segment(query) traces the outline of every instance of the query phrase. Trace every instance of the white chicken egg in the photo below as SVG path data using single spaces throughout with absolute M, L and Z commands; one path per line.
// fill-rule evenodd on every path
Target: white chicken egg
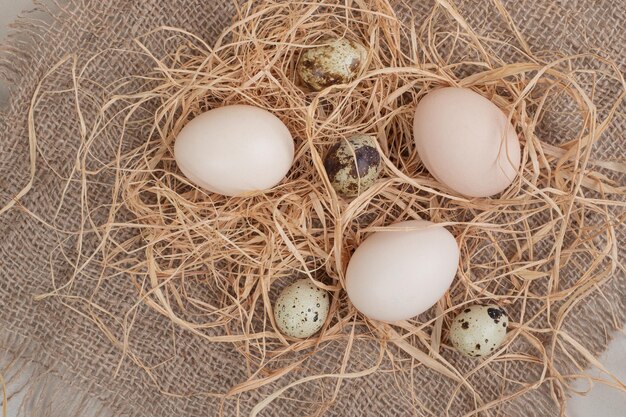
M 208 111 L 191 120 L 181 131 L 176 139 L 174 150 L 176 161 L 181 171 L 194 183 L 212 192 L 228 196 L 239 196 L 272 188 L 284 178 L 293 163 L 294 145 L 292 137 L 287 127 L 273 114 L 260 108 L 246 105 L 233 105 L 218 108 Z
M 328 315 L 330 303 L 328 292 L 315 286 L 309 279 L 305 278 L 294 282 L 288 286 L 282 291 L 277 300 L 274 307 L 274 314 L 276 323 L 280 331 L 285 335 L 296 338 L 306 338 L 318 332 L 322 327 Z
M 508 322 L 508 316 L 505 310 L 496 305 L 475 305 L 465 308 L 462 312 L 455 317 L 451 326 L 449 337 L 452 344 L 456 349 L 467 356 L 478 357 L 489 355 L 502 344 L 506 337 Z
M 459 249 L 456 240 L 448 230 L 431 222 L 422 220 L 412 220 L 395 224 L 368 237 L 356 250 L 349 262 L 346 274 L 346 291 L 353 305 L 366 316 L 372 319 L 391 322 L 411 318 L 427 310 L 441 298 L 448 289 L 456 274 L 459 256 Z
M 429 93 L 420 101 L 415 111 L 414 126 L 414 137 L 418 153 L 424 165 L 437 180 L 457 192 L 469 197 L 487 197 L 501 192 L 509 186 L 516 176 L 520 163 L 520 143 L 514 128 L 503 111 L 488 99 L 469 89 L 448 87 L 439 89 Z

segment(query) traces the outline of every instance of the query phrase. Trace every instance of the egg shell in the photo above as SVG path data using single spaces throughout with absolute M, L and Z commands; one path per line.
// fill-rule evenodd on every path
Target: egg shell
M 474 305 L 466 308 L 454 318 L 450 331 L 449 338 L 453 346 L 459 351 L 467 356 L 480 357 L 492 354 L 502 343 L 506 338 L 508 323 L 508 316 L 504 309 L 496 305 Z
M 300 279 L 286 287 L 281 293 L 276 301 L 274 308 L 274 314 L 276 323 L 281 333 L 294 338 L 306 338 L 318 332 L 322 327 L 328 315 L 330 304 L 330 298 L 328 292 L 315 286 L 309 279 Z
M 366 49 L 357 42 L 346 39 L 338 39 L 334 40 L 328 40 L 322 45 L 305 50 L 302 54 L 298 62 L 296 70 L 300 79 L 309 87 L 315 91 L 319 91 L 334 84 L 345 84 L 355 79 L 363 69 L 366 61 L 367 53 Z
M 272 188 L 284 178 L 293 163 L 294 145 L 292 137 L 287 127 L 273 114 L 263 109 L 246 105 L 232 105 L 214 109 L 201 114 L 189 122 L 181 131 L 176 139 L 174 147 L 175 158 L 179 168 L 187 178 L 197 185 L 213 192 L 228 196 L 239 196 Z
M 378 178 L 382 167 L 382 161 L 379 153 L 376 147 L 376 137 L 365 135 L 356 135 L 346 139 L 342 139 L 330 148 L 324 160 L 324 167 L 334 189 L 341 195 L 348 197 L 353 197 L 358 195 L 374 184 Z
M 415 111 L 414 126 L 414 137 L 418 153 L 424 165 L 437 180 L 460 194 L 470 197 L 487 197 L 504 191 L 514 180 L 520 165 L 521 153 L 519 140 L 514 128 L 503 111 L 488 99 L 469 89 L 448 87 L 435 90 L 427 94 L 419 103 Z
M 449 231 L 443 227 L 428 221 L 420 220 L 411 220 L 395 224 L 366 238 L 356 250 L 349 261 L 346 273 L 346 291 L 353 305 L 366 316 L 372 319 L 390 322 L 412 318 L 427 310 L 441 298 L 450 286 L 456 273 L 459 257 L 459 250 L 457 242 Z

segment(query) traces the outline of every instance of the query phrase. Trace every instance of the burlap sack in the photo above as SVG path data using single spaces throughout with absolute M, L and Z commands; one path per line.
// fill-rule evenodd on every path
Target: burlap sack
M 4 206 L 29 180 L 29 154 L 38 153 L 39 162 L 31 189 L 13 208 L 0 217 L 0 343 L 6 358 L 16 359 L 12 369 L 30 364 L 42 385 L 53 384 L 62 388 L 51 391 L 41 387 L 32 392 L 35 403 L 24 415 L 87 415 L 85 403 L 110 416 L 183 416 L 244 415 L 270 392 L 289 383 L 290 377 L 280 379 L 271 387 L 223 401 L 203 393 L 223 392 L 246 378 L 246 366 L 229 345 L 210 345 L 174 327 L 165 318 L 144 307 L 138 311 L 131 343 L 133 350 L 149 369 L 141 369 L 79 312 L 84 307 L 79 294 L 89 295 L 93 282 L 77 281 L 73 298 L 34 300 L 33 296 L 51 291 L 51 269 L 59 281 L 73 269 L 64 261 L 57 246 L 57 235 L 43 223 L 48 221 L 72 231 L 82 222 L 75 209 L 80 198 L 79 187 L 70 187 L 60 213 L 55 213 L 62 191 L 62 177 L 72 171 L 79 130 L 69 76 L 56 76 L 46 80 L 45 91 L 58 91 L 40 97 L 37 108 L 37 149 L 29 149 L 28 112 L 37 84 L 51 67 L 68 55 L 81 67 L 85 60 L 106 49 L 132 47 L 131 39 L 161 25 L 183 27 L 211 42 L 232 19 L 234 8 L 229 0 L 71 0 L 49 10 L 41 6 L 36 14 L 19 19 L 0 56 L 0 72 L 15 87 L 0 120 L 0 200 Z M 318 401 L 329 389 L 318 381 L 298 387 L 264 411 L 265 416 L 316 415 L 323 412 L 330 416 L 378 416 L 445 415 L 445 405 L 456 385 L 427 369 L 418 367 L 411 380 L 396 380 L 392 374 L 383 372 L 344 382 L 337 402 L 325 410 L 312 410 L 310 402 Z M 623 2 L 611 0 L 585 1 L 509 0 L 504 3 L 533 51 L 556 50 L 566 54 L 597 51 L 617 62 L 624 70 L 626 37 L 626 8 Z M 602 351 L 613 328 L 623 326 L 626 315 L 625 272 L 619 269 L 614 277 L 583 304 L 575 306 L 566 330 L 595 355 Z M 483 415 L 520 416 L 559 416 L 561 399 L 551 389 L 550 374 L 533 391 Z M 155 63 L 149 59 L 127 62 L 110 50 L 97 57 L 88 78 L 97 79 L 102 85 L 127 75 L 149 70 Z M 103 281 L 98 304 L 118 315 L 135 302 L 136 290 L 128 280 L 116 277 Z M 493 368 L 474 377 L 488 400 L 512 388 L 492 382 L 493 373 L 504 372 L 520 381 L 536 379 L 543 369 L 528 363 L 523 367 Z M 465 17 L 480 33 L 506 32 L 501 17 L 494 13 L 491 1 L 460 3 Z M 597 152 L 599 159 L 623 161 L 626 156 L 626 122 L 623 116 L 610 128 Z M 541 125 L 545 137 L 556 140 L 567 132 L 570 115 L 556 111 L 552 124 Z M 468 396 L 459 395 L 448 415 L 461 415 L 474 408 Z M 314 358 L 318 364 L 336 363 L 342 353 L 322 349 Z M 419 386 L 413 399 L 399 395 L 397 386 Z M 432 9 L 432 1 L 414 2 L 418 16 Z M 597 82 L 598 94 L 615 94 L 618 87 Z M 377 353 L 362 346 L 356 354 L 368 359 Z M 151 48 L 167 47 L 167 42 L 153 38 Z M 100 193 L 104 204 L 110 194 L 105 182 Z M 71 59 L 63 66 L 65 75 L 71 74 Z M 87 106 L 81 110 L 89 117 L 96 110 Z M 65 250 L 75 250 L 75 242 L 69 241 Z M 111 154 L 103 141 L 102 156 Z M 460 369 L 469 369 L 469 363 L 457 363 Z M 624 229 L 621 225 L 619 239 L 624 243 Z M 95 96 L 103 92 L 93 85 Z M 160 390 L 180 395 L 163 395 Z

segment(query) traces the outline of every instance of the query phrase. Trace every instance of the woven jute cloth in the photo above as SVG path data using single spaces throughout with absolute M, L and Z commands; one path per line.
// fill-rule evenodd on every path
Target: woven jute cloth
M 72 61 L 80 69 L 88 59 L 94 59 L 84 77 L 99 81 L 92 86 L 95 95 L 103 94 L 99 87 L 132 74 L 148 73 L 156 63 L 149 57 L 128 60 L 114 50 L 133 47 L 133 39 L 160 26 L 181 27 L 211 43 L 235 17 L 235 6 L 228 0 L 70 0 L 47 8 L 41 5 L 36 12 L 20 19 L 0 52 L 0 72 L 12 87 L 10 99 L 0 118 L 0 200 L 4 206 L 30 179 L 30 155 L 37 153 L 39 161 L 31 190 L 0 218 L 0 345 L 4 354 L 33 367 L 43 380 L 67 387 L 52 394 L 72 398 L 25 414 L 54 416 L 85 415 L 66 404 L 72 401 L 91 402 L 117 416 L 182 416 L 247 415 L 255 404 L 298 376 L 281 378 L 272 385 L 225 401 L 203 393 L 225 391 L 246 379 L 248 370 L 240 355 L 228 344 L 211 344 L 176 327 L 164 317 L 143 306 L 136 311 L 130 347 L 150 370 L 142 369 L 120 351 L 87 315 L 81 313 L 80 296 L 90 297 L 98 271 L 94 269 L 94 280 L 75 280 L 72 298 L 48 298 L 37 302 L 33 296 L 51 291 L 53 280 L 62 280 L 75 269 L 59 250 L 59 235 L 46 222 L 53 218 L 55 227 L 75 231 L 82 221 L 78 208 L 81 197 L 81 185 L 62 181 L 75 168 L 80 131 L 72 89 Z M 315 408 L 329 389 L 318 382 L 300 385 L 262 412 L 268 416 L 297 416 L 324 413 L 329 416 L 382 416 L 445 415 L 446 402 L 458 385 L 421 366 L 408 378 L 398 381 L 384 362 L 381 372 L 343 382 L 337 400 L 323 411 Z M 616 62 L 623 72 L 626 62 L 626 4 L 613 0 L 508 0 L 503 2 L 532 51 L 557 51 L 565 55 L 595 51 Z M 626 278 L 619 268 L 614 276 L 573 309 L 565 329 L 595 356 L 605 348 L 613 328 L 623 326 L 626 316 Z M 523 416 L 559 416 L 559 398 L 551 391 L 548 374 L 536 389 L 501 406 L 478 415 Z M 536 381 L 543 368 L 529 362 L 522 366 L 496 366 L 474 376 L 472 381 L 486 400 L 496 398 L 514 387 L 503 386 L 496 374 L 518 381 Z M 102 314 L 102 320 L 120 316 L 137 302 L 137 291 L 131 281 L 118 276 L 101 281 L 96 303 L 111 314 Z M 504 31 L 504 23 L 489 1 L 458 3 L 468 22 L 481 35 Z M 606 132 L 594 156 L 599 159 L 623 161 L 626 157 L 626 123 L 622 104 L 621 115 Z M 556 110 L 538 127 L 543 137 L 558 142 L 568 135 L 571 113 Z M 35 107 L 37 149 L 29 149 L 29 110 L 36 87 L 50 69 L 67 56 L 71 56 L 57 76 L 47 77 Z M 322 371 L 326 365 L 340 363 L 343 350 L 319 349 L 313 360 Z M 463 415 L 474 408 L 470 396 L 458 395 L 448 415 Z M 619 87 L 596 78 L 594 88 L 597 97 L 619 95 Z M 377 354 L 375 346 L 359 345 L 352 355 L 368 364 Z M 154 36 L 143 40 L 149 48 L 167 51 L 168 40 Z M 112 192 L 104 177 L 98 197 L 91 205 L 106 204 Z M 432 1 L 415 2 L 415 15 L 426 16 L 434 5 Z M 127 136 L 141 141 L 142 126 L 128 126 Z M 98 107 L 86 103 L 81 110 L 87 119 L 93 118 Z M 115 151 L 103 139 L 100 158 L 112 157 Z M 401 395 L 398 386 L 414 387 L 414 398 Z M 458 369 L 471 369 L 471 361 L 458 358 Z M 107 212 L 93 211 L 96 223 Z M 624 226 L 619 227 L 618 238 L 624 244 Z M 76 244 L 69 239 L 65 244 L 69 252 Z M 82 249 L 95 244 L 86 237 Z M 576 279 L 563 272 L 563 280 Z

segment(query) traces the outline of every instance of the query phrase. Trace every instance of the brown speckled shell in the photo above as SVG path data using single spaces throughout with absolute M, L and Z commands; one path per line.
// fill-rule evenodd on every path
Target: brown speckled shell
M 463 354 L 473 357 L 480 357 L 489 355 L 495 351 L 502 343 L 506 338 L 508 323 L 508 316 L 504 309 L 496 305 L 475 305 L 465 308 L 462 312 L 455 317 L 450 329 L 449 339 L 454 347 Z
M 332 41 L 328 41 L 324 44 L 314 48 L 306 49 L 301 55 L 296 68 L 299 78 L 304 84 L 314 91 L 319 91 L 334 84 L 345 84 L 355 79 L 362 70 L 365 64 L 367 55 L 365 48 L 356 42 L 345 39 L 339 39 Z
M 376 146 L 376 137 L 365 135 L 357 135 L 347 139 L 343 139 L 330 148 L 324 160 L 324 167 L 334 189 L 341 195 L 347 197 L 353 197 L 358 195 L 373 185 L 378 178 L 382 167 L 382 160 Z
M 305 338 L 311 336 L 321 329 L 327 317 L 330 305 L 330 297 L 328 292 L 315 286 L 309 279 L 305 278 L 294 282 L 283 290 L 279 296 L 274 306 L 274 315 L 276 323 L 281 333 L 294 338 Z

